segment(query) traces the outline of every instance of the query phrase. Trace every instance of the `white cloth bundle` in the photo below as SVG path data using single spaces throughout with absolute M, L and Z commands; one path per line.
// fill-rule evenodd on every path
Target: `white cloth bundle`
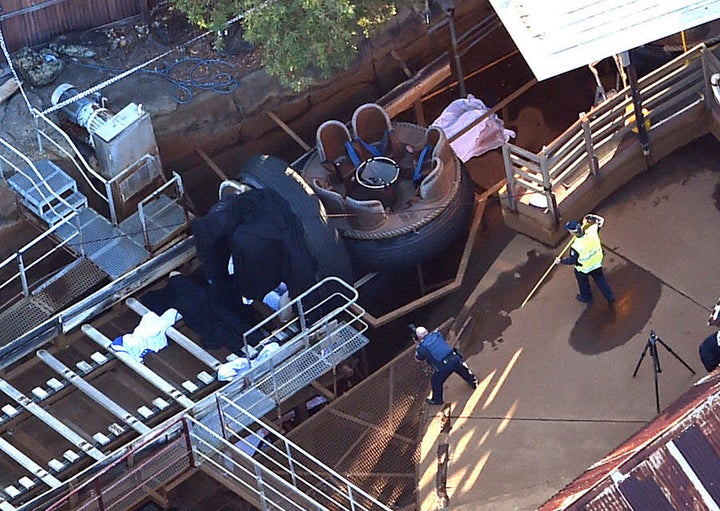
M 250 364 L 247 358 L 243 357 L 238 358 L 220 365 L 217 370 L 217 379 L 220 381 L 229 381 L 247 372 L 250 368 Z M 271 342 L 264 346 L 253 360 L 253 364 L 257 365 L 270 357 L 273 353 L 277 352 L 280 348 L 279 344 L 275 342 Z
M 138 325 L 132 332 L 121 336 L 115 339 L 111 344 L 111 348 L 116 351 L 126 353 L 136 361 L 143 363 L 145 355 L 150 352 L 156 353 L 167 346 L 167 338 L 165 333 L 168 328 L 175 324 L 181 317 L 176 309 L 170 308 L 159 317 L 155 312 L 150 311 L 143 315 Z

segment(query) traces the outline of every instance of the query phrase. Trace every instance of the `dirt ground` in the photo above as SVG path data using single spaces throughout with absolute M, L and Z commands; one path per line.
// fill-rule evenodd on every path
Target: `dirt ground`
M 245 75 L 261 68 L 261 50 L 243 40 L 241 29 L 230 31 L 225 38 L 223 49 L 216 49 L 215 34 L 203 34 L 175 15 L 155 10 L 148 21 L 132 18 L 94 29 L 62 35 L 46 45 L 34 48 L 24 48 L 11 53 L 12 71 L 5 58 L 0 64 L 0 84 L 14 80 L 13 70 L 22 82 L 22 90 L 7 97 L 0 97 L 0 135 L 31 156 L 37 147 L 34 124 L 29 105 L 43 112 L 53 105 L 52 94 L 60 84 L 69 83 L 81 91 L 115 79 L 117 75 L 140 67 L 139 75 L 146 74 L 170 82 L 176 102 L 190 101 L 201 89 L 232 90 Z M 165 87 L 161 80 L 154 80 L 152 86 Z

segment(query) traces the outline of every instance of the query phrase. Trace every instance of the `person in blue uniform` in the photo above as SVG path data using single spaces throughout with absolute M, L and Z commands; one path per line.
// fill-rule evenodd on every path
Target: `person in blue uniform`
M 477 388 L 477 379 L 457 351 L 450 347 L 446 340 L 438 330 L 430 332 L 423 326 L 417 326 L 415 330 L 414 340 L 417 344 L 415 356 L 417 360 L 425 362 L 432 366 L 434 370 L 431 380 L 432 396 L 426 401 L 433 406 L 443 404 L 443 384 L 452 373 L 456 373 L 464 379 L 473 389 Z
M 615 297 L 605 278 L 602 268 L 603 256 L 603 250 L 599 235 L 599 231 L 604 223 L 604 218 L 598 215 L 588 214 L 583 219 L 582 224 L 576 221 L 566 222 L 565 229 L 572 234 L 574 238 L 570 247 L 568 257 L 555 259 L 556 264 L 573 265 L 575 275 L 579 289 L 577 300 L 584 303 L 591 303 L 593 299 L 590 284 L 590 277 L 592 277 L 599 290 L 603 294 L 610 306 L 614 305 Z
M 720 331 L 705 338 L 699 347 L 699 353 L 701 361 L 708 373 L 711 372 L 720 365 Z

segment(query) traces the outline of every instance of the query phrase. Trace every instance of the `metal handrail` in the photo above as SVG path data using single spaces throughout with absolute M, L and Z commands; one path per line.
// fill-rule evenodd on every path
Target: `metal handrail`
M 298 310 L 298 315 L 294 320 L 286 323 L 279 329 L 272 330 L 270 334 L 257 343 L 262 346 L 277 337 L 279 332 L 285 332 L 292 337 L 292 330 L 298 326 L 301 333 L 305 338 L 326 323 L 327 319 L 336 317 L 340 311 L 336 309 L 325 314 L 318 320 L 313 322 L 313 326 L 308 330 L 305 317 L 320 309 L 336 297 L 342 297 L 345 303 L 339 308 L 343 311 L 350 310 L 352 305 L 356 303 L 359 295 L 356 289 L 337 277 L 330 276 L 323 279 L 257 324 L 243 334 L 243 346 L 245 354 L 252 354 L 255 350 L 249 345 L 248 341 L 255 333 L 266 330 L 267 325 L 278 322 L 280 318 L 293 310 Z M 330 285 L 331 281 L 347 291 L 349 296 L 333 293 L 308 308 L 304 307 L 303 303 L 318 292 L 320 288 Z
M 247 438 L 259 437 L 257 433 L 237 418 L 242 414 L 254 425 L 264 425 L 261 420 L 226 397 L 217 394 L 219 404 L 217 408 L 223 415 L 218 423 L 226 425 L 221 432 L 213 431 L 197 418 L 188 416 L 184 419 L 194 427 L 188 428 L 196 463 L 210 463 L 240 484 L 256 492 L 265 509 L 278 504 L 267 500 L 269 495 L 276 495 L 285 503 L 297 504 L 288 498 L 286 492 L 290 491 L 322 509 L 366 510 L 373 509 L 391 511 L 388 507 L 336 471 L 280 433 L 276 433 L 278 439 L 273 444 L 265 443 L 268 452 L 257 448 L 254 457 L 236 446 L 247 442 Z M 196 428 L 215 440 L 212 444 L 196 433 Z M 253 467 L 253 471 L 236 462 L 234 457 L 238 457 Z M 259 489 L 237 476 L 245 474 Z M 225 465 L 220 465 L 213 455 L 222 460 Z M 288 509 L 279 505 L 278 509 Z M 201 445 L 206 449 L 197 449 Z
M 173 172 L 173 177 L 139 202 L 137 206 L 138 211 L 138 215 L 143 233 L 143 238 L 146 248 L 150 251 L 152 250 L 147 227 L 147 223 L 144 209 L 145 205 L 153 201 L 167 189 L 171 186 L 176 186 L 180 198 L 184 194 L 184 190 L 181 178 L 179 174 Z M 164 211 L 172 205 L 178 202 L 177 198 L 164 207 L 161 211 Z
M 37 126 L 38 140 L 38 146 L 42 152 L 41 136 L 51 143 L 59 151 L 67 157 L 73 162 L 83 178 L 95 193 L 99 197 L 106 202 L 110 202 L 108 198 L 94 186 L 88 175 L 89 174 L 94 178 L 106 185 L 109 181 L 96 172 L 90 165 L 84 157 L 66 132 L 47 117 L 44 113 L 34 108 L 32 110 L 35 119 L 41 119 L 57 133 L 68 145 L 72 152 L 64 148 L 56 141 L 41 129 Z
M 0 289 L 2 289 L 19 277 L 22 283 L 24 296 L 29 296 L 29 286 L 27 282 L 27 272 L 44 260 L 68 244 L 77 236 L 82 236 L 76 225 L 77 231 L 59 244 L 55 245 L 52 249 L 47 251 L 28 265 L 25 265 L 22 255 L 40 242 L 46 239 L 61 226 L 71 221 L 76 219 L 78 212 L 73 212 L 49 230 L 34 239 L 18 250 L 14 255 L 10 256 L 0 264 L 0 271 L 14 261 L 18 262 L 18 272 L 9 277 L 5 282 L 0 285 Z
M 47 203 L 52 212 L 60 216 L 47 198 L 48 195 L 52 197 L 67 207 L 71 212 L 75 209 L 62 197 L 53 190 L 45 181 L 42 175 L 37 169 L 34 163 L 27 156 L 0 136 L 0 144 L 25 162 L 26 168 L 30 168 L 35 176 L 39 181 L 38 183 L 22 169 L 12 163 L 5 155 L 0 155 L 0 159 L 12 167 L 18 173 L 22 175 L 31 183 L 33 187 L 38 193 Z M 45 192 L 41 190 L 39 185 L 43 185 Z
M 65 481 L 64 485 L 68 487 L 67 493 L 48 506 L 44 511 L 57 511 L 74 499 L 83 491 L 97 488 L 97 483 L 118 467 L 123 465 L 127 465 L 129 460 L 133 459 L 139 452 L 147 448 L 156 442 L 166 440 L 181 433 L 182 425 L 182 419 L 175 418 L 153 429 L 113 455 L 108 456 L 100 469 L 84 480 L 79 476 L 88 475 L 89 469 L 69 481 Z M 102 501 L 102 492 L 94 496 L 96 501 Z
M 510 143 L 503 145 L 503 154 L 509 193 L 507 198 L 512 210 L 516 209 L 516 190 L 518 186 L 545 195 L 550 212 L 556 220 L 559 216 L 554 199 L 555 190 L 559 185 L 583 177 L 586 173 L 599 174 L 607 160 L 603 158 L 603 151 L 612 153 L 612 142 L 618 143 L 627 133 L 637 130 L 637 122 L 634 116 L 630 123 L 626 109 L 632 103 L 628 86 L 611 98 L 607 99 L 587 113 L 583 113 L 577 121 L 538 153 L 534 154 Z M 707 49 L 702 43 L 639 80 L 641 103 L 650 109 L 650 131 L 656 129 L 667 121 L 703 101 L 705 95 L 702 54 Z M 678 90 L 673 94 L 666 93 L 671 85 L 675 85 Z
M 218 470 L 229 477 L 228 482 L 243 485 L 250 479 L 262 486 L 251 484 L 244 486 L 262 501 L 264 495 L 274 495 L 286 507 L 274 505 L 267 501 L 265 509 L 290 509 L 300 500 L 311 507 L 295 509 L 329 509 L 325 504 L 332 504 L 332 508 L 350 511 L 390 510 L 372 496 L 280 435 L 282 447 L 272 449 L 274 458 L 255 459 L 233 443 L 233 439 L 246 438 L 255 426 L 266 426 L 258 417 L 239 405 L 238 392 L 225 392 L 234 385 L 227 385 L 198 402 L 190 409 L 186 409 L 64 483 L 62 487 L 51 490 L 31 503 L 36 506 L 45 501 L 44 511 L 58 511 L 71 501 L 76 501 L 76 509 L 97 509 L 97 505 L 109 504 L 111 499 L 120 492 L 130 501 L 145 490 L 135 487 L 136 476 L 146 475 L 157 486 L 171 481 L 182 470 L 196 468 L 203 464 L 209 469 Z M 336 298 L 345 300 L 345 305 L 334 307 L 333 312 L 339 318 L 357 298 L 357 290 L 337 277 L 328 277 L 303 294 L 305 298 L 320 286 L 339 285 L 342 292 L 333 293 Z M 323 346 L 332 346 L 334 330 L 330 329 L 323 341 Z M 313 330 L 319 323 L 333 323 L 324 316 L 306 327 Z M 295 473 L 283 475 L 278 472 L 282 466 L 292 467 Z M 283 371 L 283 366 L 266 368 L 272 378 L 275 370 Z M 276 460 L 285 453 L 288 457 L 287 464 Z M 301 495 L 311 487 L 314 495 Z M 358 317 L 363 312 L 349 312 Z M 249 420 L 248 424 L 242 424 L 242 418 Z M 298 373 L 292 378 L 302 378 Z M 172 450 L 166 449 L 172 443 Z

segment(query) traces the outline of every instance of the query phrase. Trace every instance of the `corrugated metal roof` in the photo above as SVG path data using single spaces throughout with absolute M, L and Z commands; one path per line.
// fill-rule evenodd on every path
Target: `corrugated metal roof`
M 540 511 L 561 510 L 605 511 L 628 510 L 642 511 L 650 509 L 655 511 L 687 509 L 717 509 L 720 502 L 720 391 L 720 371 L 716 371 L 700 381 L 648 425 L 603 459 L 590 468 L 541 507 Z
M 720 1 L 714 0 L 489 0 L 538 80 L 543 80 L 680 32 L 720 18 Z

